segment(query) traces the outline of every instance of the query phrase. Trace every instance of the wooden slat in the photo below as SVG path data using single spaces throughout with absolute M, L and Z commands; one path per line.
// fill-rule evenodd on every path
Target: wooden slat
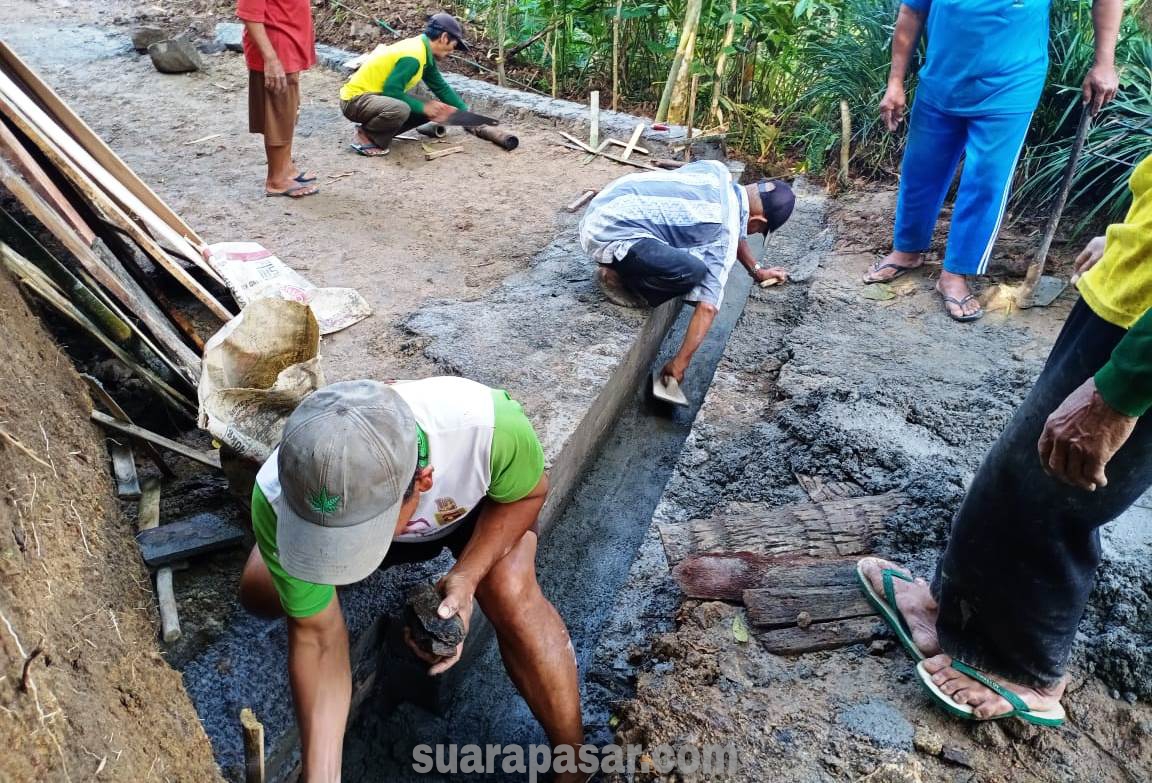
M 130 424 L 135 424 L 127 413 L 107 391 L 99 380 L 85 372 L 80 375 L 87 384 L 92 395 L 111 415 L 123 422 Z M 149 458 L 164 475 L 170 477 L 175 475 L 154 445 L 141 440 L 145 453 Z
M 76 211 L 74 207 L 6 124 L 0 120 L 0 151 L 23 176 L 45 201 L 51 204 L 57 212 L 73 229 L 87 245 L 91 246 L 95 238 L 95 234 Z
M 84 168 L 76 163 L 64 148 L 83 155 L 87 155 L 65 136 L 51 138 L 39 129 L 37 120 L 46 123 L 53 122 L 37 107 L 28 105 L 27 96 L 18 96 L 15 102 L 11 96 L 14 89 L 11 82 L 4 74 L 0 72 L 0 111 L 40 148 L 51 161 L 72 183 L 82 195 L 86 198 L 115 225 L 124 231 L 158 264 L 163 267 L 220 319 L 226 321 L 231 319 L 232 313 L 178 263 L 168 256 L 153 237 L 132 219 L 94 179 Z M 88 162 L 94 167 L 98 166 L 88 155 Z M 164 236 L 165 241 L 172 241 L 172 236 Z
M 751 624 L 760 627 L 780 627 L 797 625 L 803 612 L 812 623 L 869 616 L 874 613 L 870 606 L 857 589 L 846 587 L 811 587 L 795 586 L 785 590 L 757 589 L 744 591 L 743 600 Z
M 174 594 L 172 567 L 165 566 L 158 569 L 156 573 L 156 587 L 158 607 L 161 621 L 161 635 L 165 642 L 170 643 L 178 639 L 181 634 L 177 605 Z M 143 482 L 138 515 L 138 531 L 154 530 L 159 525 L 161 484 L 158 479 L 150 478 Z
M 824 623 L 814 623 L 807 628 L 792 627 L 754 633 L 767 652 L 779 655 L 797 655 L 809 652 L 834 649 L 871 640 L 881 633 L 881 625 L 878 620 L 871 618 L 856 618 Z
M 156 445 L 174 452 L 189 459 L 217 469 L 221 468 L 218 451 L 206 452 L 197 450 L 153 432 L 132 424 L 127 424 L 98 411 L 92 411 L 90 415 L 92 420 L 111 430 L 119 432 Z
M 162 566 L 198 555 L 239 544 L 244 540 L 244 534 L 241 529 L 224 521 L 215 515 L 205 513 L 138 532 L 136 537 L 144 562 L 151 567 Z
M 117 486 L 117 496 L 123 499 L 135 499 L 140 497 L 141 489 L 131 446 L 126 443 L 121 443 L 113 439 L 109 439 L 109 449 L 115 479 Z
M 0 58 L 10 76 L 14 77 L 83 148 L 110 173 L 117 178 L 159 217 L 191 243 L 198 252 L 206 247 L 206 242 L 190 227 L 153 191 L 135 173 L 59 96 L 50 86 L 46 83 L 4 42 L 0 40 Z

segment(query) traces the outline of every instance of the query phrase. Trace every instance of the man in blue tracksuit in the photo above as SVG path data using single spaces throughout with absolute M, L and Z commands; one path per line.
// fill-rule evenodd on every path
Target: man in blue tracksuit
M 904 82 L 909 62 L 922 34 L 927 36 L 927 52 L 913 108 L 902 166 L 892 253 L 874 263 L 864 275 L 864 283 L 887 282 L 921 265 L 930 245 L 936 221 L 962 155 L 964 166 L 954 208 L 944 263 L 937 289 L 950 316 L 959 321 L 973 321 L 983 314 L 965 278 L 985 272 L 1003 215 L 1015 166 L 1045 81 L 1051 0 L 905 0 L 900 7 L 894 35 L 888 88 L 879 108 L 889 130 L 894 132 L 902 121 L 906 102 Z M 1094 0 L 1095 62 L 1083 83 L 1083 98 L 1096 111 L 1115 96 L 1118 82 L 1113 60 L 1124 0 Z

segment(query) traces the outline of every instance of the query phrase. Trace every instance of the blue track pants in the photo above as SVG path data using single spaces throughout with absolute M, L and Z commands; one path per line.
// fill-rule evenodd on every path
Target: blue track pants
M 985 273 L 1005 210 L 1013 174 L 1032 116 L 1024 113 L 983 116 L 961 116 L 946 113 L 918 99 L 912 107 L 909 131 L 902 163 L 893 248 L 903 252 L 921 252 L 929 249 L 938 216 L 962 155 L 964 166 L 955 201 L 944 263 L 945 270 L 957 274 L 972 275 Z

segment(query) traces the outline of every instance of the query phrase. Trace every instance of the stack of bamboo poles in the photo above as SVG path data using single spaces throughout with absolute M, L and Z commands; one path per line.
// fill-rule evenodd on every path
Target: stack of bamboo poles
M 5 44 L 0 40 L 0 191 L 8 191 L 17 206 L 44 230 L 64 252 L 53 255 L 7 211 L 13 202 L 0 200 L 0 261 L 24 286 L 53 311 L 89 335 L 95 343 L 148 385 L 170 408 L 193 418 L 203 340 L 187 315 L 173 306 L 150 270 L 163 270 L 199 301 L 212 320 L 227 321 L 233 314 L 210 289 L 226 294 L 225 284 L 206 259 L 206 243 L 171 209 Z

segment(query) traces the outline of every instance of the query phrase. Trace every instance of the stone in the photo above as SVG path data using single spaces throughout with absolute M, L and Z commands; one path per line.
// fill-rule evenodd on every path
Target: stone
M 913 742 L 914 747 L 921 752 L 934 756 L 939 756 L 943 750 L 943 739 L 938 733 L 926 726 L 916 726 Z
M 214 39 L 225 47 L 228 51 L 243 52 L 242 40 L 244 27 L 242 23 L 224 22 L 216 24 Z
M 957 746 L 946 746 L 942 749 L 941 758 L 953 764 L 970 769 L 974 769 L 970 754 Z
M 162 73 L 177 74 L 198 71 L 203 66 L 200 54 L 193 43 L 180 39 L 172 39 L 151 44 L 147 50 L 156 69 Z
M 152 44 L 169 39 L 169 35 L 165 31 L 158 27 L 145 25 L 136 28 L 132 31 L 131 38 L 133 48 L 138 52 L 145 53 Z
M 416 644 L 434 655 L 445 657 L 453 655 L 458 645 L 463 642 L 465 634 L 462 620 L 457 616 L 446 619 L 440 617 L 437 610 L 442 600 L 441 594 L 431 582 L 422 582 L 408 592 L 405 610 L 405 622 Z
M 894 645 L 893 641 L 888 639 L 876 639 L 871 642 L 869 646 L 869 653 L 872 655 L 881 656 L 886 654 L 893 649 Z
M 1041 729 L 1035 725 L 1021 720 L 1009 720 L 1001 722 L 1001 726 L 1005 733 L 1013 739 L 1020 741 L 1031 742 L 1035 740 L 1041 732 Z
M 910 758 L 900 761 L 885 763 L 860 779 L 858 783 L 923 783 L 925 770 L 922 764 L 914 758 Z
M 1009 743 L 1008 739 L 1005 735 L 1003 730 L 998 723 L 987 721 L 976 723 L 972 731 L 973 739 L 982 746 L 1000 749 L 1007 747 Z

